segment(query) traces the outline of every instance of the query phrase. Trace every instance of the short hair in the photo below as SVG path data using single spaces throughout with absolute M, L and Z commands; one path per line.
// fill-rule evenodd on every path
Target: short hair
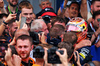
M 100 0 L 92 0 L 91 4 L 93 4 L 97 1 L 100 1 Z
M 56 36 L 56 38 L 61 35 L 62 35 L 65 30 L 65 28 L 61 25 L 57 24 L 53 26 L 50 30 L 50 37 L 55 38 Z
M 32 32 L 36 30 L 39 30 L 40 31 L 43 27 L 41 23 L 45 21 L 42 19 L 38 19 L 34 20 L 31 24 L 31 28 L 30 31 Z
M 66 22 L 64 18 L 57 16 L 58 17 L 53 17 L 52 20 L 51 24 L 52 26 L 58 21 L 60 23 L 65 23 L 66 25 Z
M 22 10 L 24 8 L 31 9 L 31 7 L 33 11 L 33 7 L 30 2 L 26 1 L 22 1 L 19 5 L 19 10 Z
M 10 20 L 12 21 L 8 24 L 9 28 L 10 29 L 11 29 L 15 22 L 15 24 L 18 24 L 14 21 L 16 20 Z
M 33 41 L 32 38 L 29 36 L 28 35 L 22 35 L 20 36 L 16 39 L 16 42 L 17 42 L 17 40 L 21 39 L 21 40 L 27 40 L 28 39 L 30 42 L 32 46 Z M 17 44 L 17 43 L 16 44 Z
M 63 37 L 63 41 L 66 42 L 72 43 L 74 45 L 77 41 L 77 37 L 76 33 L 72 32 L 65 32 L 64 36 Z
M 96 16 L 100 15 L 100 9 L 99 11 L 96 11 L 93 13 L 93 17 L 91 18 L 95 19 L 96 17 Z
M 77 2 L 71 2 L 70 6 L 69 4 L 69 10 L 72 4 L 77 4 L 78 6 L 78 11 L 80 11 L 80 4 Z
M 71 43 L 67 42 L 61 42 L 58 44 L 58 48 L 65 48 L 67 50 L 68 58 L 70 58 L 73 53 L 74 49 L 73 45 Z
M 51 2 L 51 0 L 39 0 L 39 4 L 41 4 L 41 2 L 47 1 Z

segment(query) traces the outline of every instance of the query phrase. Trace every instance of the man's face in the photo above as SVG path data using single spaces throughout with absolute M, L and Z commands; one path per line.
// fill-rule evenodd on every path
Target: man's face
M 100 10 L 100 1 L 95 1 L 94 4 L 91 5 L 91 10 L 94 12 Z
M 21 16 L 24 17 L 26 17 L 26 23 L 30 23 L 32 21 L 33 15 L 33 11 L 31 7 L 31 9 L 23 8 L 22 9 Z
M 93 24 L 96 29 L 100 28 L 99 27 L 99 25 L 100 21 L 99 23 L 97 19 L 100 19 L 100 15 L 97 15 L 95 19 L 93 19 Z
M 14 7 L 18 4 L 18 0 L 7 0 L 10 5 Z
M 76 4 L 74 3 L 70 6 L 69 11 L 69 17 L 72 18 L 77 17 L 79 12 L 79 10 L 78 12 L 79 6 Z
M 48 1 L 50 0 L 46 1 L 42 1 L 40 5 L 40 8 L 43 9 L 45 7 L 51 6 L 51 3 Z
M 16 22 L 13 22 L 13 24 L 11 28 L 10 27 L 10 32 L 12 36 L 13 38 L 14 36 L 14 35 L 17 29 L 18 29 L 18 24 L 17 26 Z
M 46 24 L 44 23 L 42 24 L 43 28 L 40 30 L 43 31 L 45 36 L 47 36 L 47 35 L 49 32 Z
M 23 59 L 25 59 L 29 57 L 31 49 L 31 42 L 27 39 L 23 40 L 19 39 L 18 38 L 16 46 L 16 50 L 19 56 Z

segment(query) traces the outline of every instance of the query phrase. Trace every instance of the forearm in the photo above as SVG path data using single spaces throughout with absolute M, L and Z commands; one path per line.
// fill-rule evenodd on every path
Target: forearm
M 59 15 L 63 12 L 61 11 L 64 10 L 64 8 L 65 8 L 68 1 L 69 0 L 64 0 L 64 4 L 63 2 L 58 10 L 57 15 Z
M 64 3 L 64 8 L 65 8 L 68 1 L 69 0 L 65 0 Z
M 68 62 L 61 63 L 64 65 L 62 66 L 68 66 Z
M 96 32 L 95 31 L 93 35 L 92 36 L 91 41 L 92 43 L 95 39 L 96 37 L 97 39 L 98 33 Z
M 5 29 L 5 25 L 6 26 L 3 22 L 0 26 L 0 37 L 2 35 Z
M 87 11 L 88 13 L 87 8 L 87 0 L 81 0 L 81 9 L 80 7 L 81 11 L 80 12 L 82 17 L 86 20 L 87 20 Z

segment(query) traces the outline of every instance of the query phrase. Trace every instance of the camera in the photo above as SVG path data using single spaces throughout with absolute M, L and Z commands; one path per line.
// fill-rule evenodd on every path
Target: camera
M 16 20 L 19 21 L 19 18 L 21 11 L 18 11 L 16 16 Z
M 43 58 L 44 54 L 44 49 L 40 46 L 38 46 L 34 48 L 33 51 L 33 57 L 38 58 Z
M 46 15 L 42 17 L 46 24 L 49 23 L 50 23 L 50 21 L 51 17 L 47 15 Z
M 61 50 L 57 50 L 59 49 L 57 47 L 53 47 L 49 49 L 48 52 L 48 63 L 57 64 L 61 64 L 61 62 L 58 55 L 57 56 L 56 51 L 60 52 L 60 54 L 61 54 L 65 53 Z
M 57 47 L 59 42 L 61 42 L 61 37 L 59 36 L 56 38 L 52 38 L 51 40 L 50 34 L 47 34 L 47 43 L 52 45 L 56 47 Z
M 86 63 L 89 63 L 87 62 L 92 61 L 92 55 L 90 54 L 91 52 L 90 51 L 90 47 L 86 46 L 87 47 L 83 47 L 77 50 L 79 54 L 80 59 L 79 57 L 80 60 L 80 64 L 83 65 Z M 72 60 L 75 65 L 77 61 L 74 60 L 74 56 L 72 59 Z M 76 53 L 76 59 L 78 59 L 78 55 Z
M 16 47 L 12 45 L 8 46 L 10 47 L 12 55 L 14 54 L 18 55 L 16 49 L 14 48 Z
M 38 33 L 34 32 L 29 32 L 31 37 L 32 37 L 33 41 L 33 44 L 37 45 L 38 43 L 39 45 L 39 38 Z
M 48 63 L 57 64 L 61 64 L 61 62 L 58 55 L 57 56 L 56 51 L 61 52 L 59 53 L 63 54 L 63 51 L 62 50 L 58 50 L 58 48 L 57 47 L 53 47 L 49 49 L 48 48 L 47 54 L 48 52 L 48 56 L 47 60 L 48 58 Z M 44 49 L 40 46 L 38 46 L 34 48 L 33 51 L 33 57 L 38 58 L 43 58 L 44 54 Z
M 5 54 L 5 50 L 7 50 L 8 46 L 8 43 L 2 43 L 4 44 L 0 44 L 0 58 L 4 58 Z M 17 55 L 17 52 L 14 46 L 12 45 L 9 46 L 11 50 L 11 54 L 12 53 L 11 55 L 15 54 Z

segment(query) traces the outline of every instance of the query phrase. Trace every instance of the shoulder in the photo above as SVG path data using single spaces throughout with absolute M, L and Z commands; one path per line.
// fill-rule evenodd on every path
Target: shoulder
M 29 57 L 30 63 L 35 64 L 35 60 L 33 58 Z

